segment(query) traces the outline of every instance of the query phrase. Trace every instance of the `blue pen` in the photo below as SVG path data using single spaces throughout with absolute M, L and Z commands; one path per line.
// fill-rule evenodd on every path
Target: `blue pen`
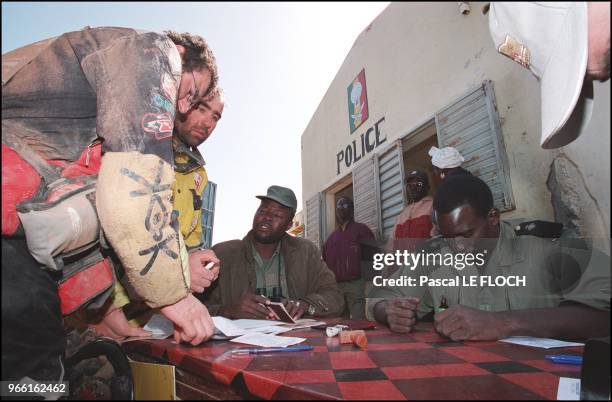
M 315 347 L 307 345 L 303 345 L 301 346 L 296 346 L 281 348 L 282 347 L 262 348 L 245 348 L 232 350 L 232 354 L 256 354 L 274 352 L 292 352 L 313 350 Z
M 584 362 L 582 356 L 570 355 L 545 355 L 545 358 L 555 363 L 580 365 Z

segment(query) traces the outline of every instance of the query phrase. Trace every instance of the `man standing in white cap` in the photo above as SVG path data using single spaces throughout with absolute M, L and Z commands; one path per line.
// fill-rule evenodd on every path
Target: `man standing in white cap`
M 606 81 L 610 76 L 610 2 L 566 2 L 545 3 L 523 2 L 519 3 L 507 2 L 493 2 L 490 7 L 489 26 L 493 41 L 498 51 L 531 71 L 540 80 L 541 92 L 541 113 L 542 119 L 541 142 L 542 148 L 550 149 L 567 145 L 580 135 L 589 122 L 593 106 L 593 80 Z
M 428 152 L 432 159 L 432 164 L 434 167 L 434 173 L 442 179 L 449 176 L 458 174 L 471 175 L 469 171 L 461 167 L 461 165 L 464 161 L 464 159 L 460 152 L 455 147 L 446 147 L 439 149 L 433 145 Z

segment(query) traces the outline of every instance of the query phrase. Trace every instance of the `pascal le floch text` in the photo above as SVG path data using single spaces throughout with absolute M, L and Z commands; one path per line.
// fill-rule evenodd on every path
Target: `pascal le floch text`
M 526 276 L 482 276 L 478 275 L 468 276 L 457 276 L 449 278 L 431 278 L 425 275 L 414 277 L 405 275 L 400 277 L 390 278 L 385 278 L 382 276 L 375 276 L 372 280 L 374 286 L 379 287 L 413 287 L 418 286 L 441 287 L 522 287 L 526 286 Z

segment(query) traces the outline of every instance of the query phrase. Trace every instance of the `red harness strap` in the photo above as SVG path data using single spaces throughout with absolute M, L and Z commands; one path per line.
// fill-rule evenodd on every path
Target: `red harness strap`
M 101 142 L 95 142 L 82 152 L 78 160 L 71 163 L 58 160 L 46 160 L 47 165 L 59 167 L 61 171 L 57 178 L 76 179 L 41 197 L 48 184 L 42 181 L 39 171 L 29 163 L 24 160 L 14 149 L 2 143 L 2 236 L 14 236 L 20 227 L 20 220 L 17 211 L 17 205 L 26 201 L 45 202 L 53 202 L 66 194 L 83 186 L 84 181 L 77 179 L 91 177 L 96 175 L 100 168 L 102 155 L 101 150 Z M 62 270 L 63 276 L 58 285 L 61 311 L 63 315 L 68 315 L 90 302 L 110 289 L 114 282 L 113 270 L 108 259 L 103 257 L 100 253 L 99 245 L 96 245 L 86 257 L 70 264 Z
M 106 258 L 74 274 L 59 284 L 58 291 L 60 299 L 60 305 L 62 314 L 67 315 L 72 313 L 89 301 L 93 298 L 105 292 L 113 282 L 113 272 L 108 260 Z

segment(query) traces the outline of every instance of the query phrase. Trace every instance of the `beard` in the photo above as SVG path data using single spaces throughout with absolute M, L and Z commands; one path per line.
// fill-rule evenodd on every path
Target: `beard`
M 188 121 L 188 117 L 191 111 L 186 114 L 181 113 L 176 109 L 176 114 L 174 122 L 174 126 L 173 135 L 179 139 L 186 145 L 193 148 L 194 147 L 196 148 L 204 142 L 208 137 L 210 133 L 208 129 L 204 128 L 197 128 L 200 131 L 204 131 L 205 135 L 203 139 L 200 135 L 192 134 L 191 131 L 197 127 Z
M 259 234 L 256 230 L 253 230 L 253 236 L 255 240 L 259 243 L 264 244 L 271 244 L 278 243 L 283 237 L 285 233 L 284 231 L 279 233 L 271 233 L 267 235 L 263 236 Z

